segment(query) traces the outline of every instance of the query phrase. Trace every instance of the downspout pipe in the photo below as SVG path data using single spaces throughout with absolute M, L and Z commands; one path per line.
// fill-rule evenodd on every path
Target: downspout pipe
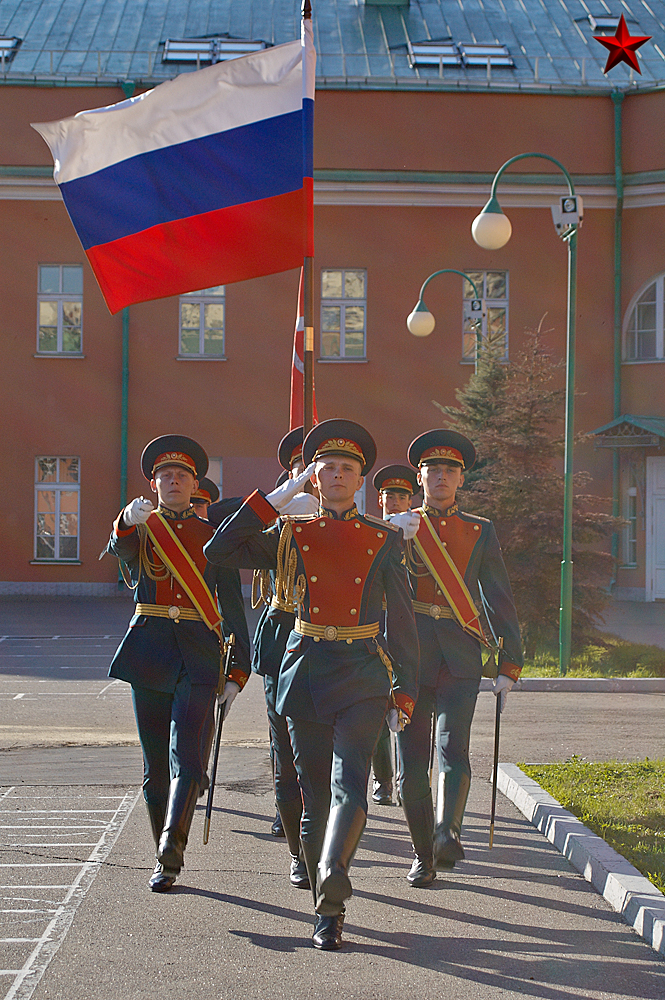
M 614 108 L 614 157 L 616 200 L 614 234 L 614 332 L 613 355 L 613 419 L 621 416 L 622 304 L 622 226 L 624 191 L 624 182 L 622 160 L 622 108 L 625 95 L 622 90 L 614 90 L 611 95 Z M 616 447 L 613 451 L 613 469 L 612 512 L 615 517 L 620 517 L 620 452 Z M 619 558 L 619 535 L 616 531 L 612 536 L 612 554 L 615 566 L 611 588 L 616 584 L 616 569 Z

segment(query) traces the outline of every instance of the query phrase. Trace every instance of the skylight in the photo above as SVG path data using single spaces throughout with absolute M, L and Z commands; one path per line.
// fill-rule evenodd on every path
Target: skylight
M 497 66 L 514 67 L 514 62 L 506 45 L 496 44 L 481 45 L 477 44 L 466 44 L 460 43 L 459 47 L 465 67 L 477 67 Z
M 409 62 L 412 68 L 417 65 L 426 66 L 460 66 L 461 57 L 455 44 L 429 41 L 419 43 L 408 43 Z
M 214 63 L 236 58 L 250 53 L 259 51 L 267 47 L 265 41 L 256 41 L 237 39 L 219 38 L 205 39 L 167 39 L 164 45 L 163 62 L 195 63 L 199 65 Z
M 592 30 L 609 31 L 615 32 L 620 20 L 620 16 L 600 15 L 596 15 L 588 14 L 588 20 Z
M 0 36 L 0 65 L 4 66 L 11 61 L 20 45 L 21 39 L 14 37 Z

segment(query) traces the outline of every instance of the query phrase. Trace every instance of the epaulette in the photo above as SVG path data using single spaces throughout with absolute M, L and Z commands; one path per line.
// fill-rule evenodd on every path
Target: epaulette
M 314 520 L 320 516 L 318 512 L 314 513 L 297 515 L 280 515 L 279 519 L 284 522 L 301 522 Z
M 363 514 L 365 515 L 361 515 L 364 519 L 376 524 L 394 531 L 399 531 L 400 529 L 389 521 L 384 520 L 375 516 L 367 514 Z
M 462 516 L 471 519 L 469 520 L 485 523 L 491 523 L 490 519 L 479 515 L 473 514 L 459 510 L 457 513 Z

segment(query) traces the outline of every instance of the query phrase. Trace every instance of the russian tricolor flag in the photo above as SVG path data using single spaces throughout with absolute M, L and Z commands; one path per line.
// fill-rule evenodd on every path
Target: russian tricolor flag
M 49 145 L 55 162 L 54 176 L 111 313 L 133 303 L 169 296 L 286 270 L 302 265 L 303 257 L 313 255 L 313 146 L 314 54 L 310 21 L 303 21 L 303 40 L 291 42 L 177 77 L 140 96 L 109 107 L 85 111 L 58 122 L 33 124 Z

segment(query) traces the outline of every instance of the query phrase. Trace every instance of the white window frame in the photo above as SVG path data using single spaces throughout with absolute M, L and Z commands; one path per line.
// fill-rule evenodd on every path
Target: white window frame
M 223 495 L 223 459 L 220 457 L 209 457 L 209 465 L 207 477 L 218 486 L 220 494 L 220 499 Z
M 482 320 L 482 340 L 486 343 L 488 335 L 488 309 L 493 308 L 505 308 L 505 351 L 500 360 L 509 361 L 509 297 L 510 293 L 509 276 L 509 271 L 501 268 L 489 268 L 485 269 L 467 268 L 464 272 L 470 275 L 479 274 L 483 275 L 482 289 L 478 289 L 481 293 L 484 309 Z M 488 273 L 505 273 L 506 296 L 502 299 L 490 299 L 485 297 L 487 276 Z M 464 293 L 467 282 L 463 278 L 462 330 L 462 363 L 474 364 L 476 360 L 476 350 L 472 355 L 464 353 L 464 338 L 465 334 L 464 327 L 467 316 L 466 309 L 466 304 L 472 301 L 473 289 L 471 288 L 472 297 L 466 297 Z
M 83 293 L 67 293 L 60 291 L 56 293 L 40 292 L 41 278 L 41 269 L 47 267 L 59 269 L 59 286 L 62 290 L 63 267 L 75 267 L 81 270 L 81 285 L 83 289 L 83 265 L 70 263 L 64 264 L 38 264 L 37 328 L 36 333 L 36 351 L 39 356 L 56 356 L 61 355 L 73 357 L 81 356 L 83 349 Z M 63 302 L 80 302 L 81 310 L 80 341 L 79 349 L 75 351 L 65 350 L 63 346 Z M 57 302 L 57 335 L 55 351 L 45 351 L 40 346 L 40 302 Z
M 207 289 L 189 293 L 180 296 L 178 310 L 178 360 L 225 360 L 226 334 L 226 301 L 225 286 L 218 286 L 221 291 L 214 291 Z M 223 309 L 222 340 L 222 353 L 205 353 L 205 306 L 210 304 L 222 305 Z M 184 304 L 199 304 L 199 353 L 183 353 L 182 348 L 182 308 Z
M 77 456 L 66 456 L 40 455 L 35 458 L 35 487 L 34 546 L 34 561 L 51 563 L 56 562 L 74 563 L 79 561 L 81 528 L 80 509 L 81 459 Z M 55 503 L 54 518 L 56 530 L 54 537 L 54 553 L 52 557 L 38 555 L 38 541 L 40 536 L 38 532 L 38 500 L 39 492 L 55 492 Z M 77 497 L 77 507 L 76 512 L 77 520 L 76 551 L 74 556 L 60 556 L 60 544 L 61 534 L 59 529 L 61 512 L 61 497 L 62 493 L 75 493 Z M 56 467 L 59 471 L 59 462 L 74 459 L 78 461 L 78 483 L 73 483 L 61 481 L 39 482 L 39 462 L 45 459 L 56 459 L 58 463 Z M 74 536 L 64 536 L 70 538 Z
M 338 271 L 342 273 L 342 287 L 344 287 L 345 279 L 345 273 L 349 271 L 364 272 L 364 298 L 341 297 L 337 298 L 325 298 L 321 294 L 320 339 L 320 354 L 319 361 L 327 363 L 341 363 L 366 362 L 367 355 L 367 269 L 362 267 L 338 267 L 326 266 L 321 269 L 321 291 L 323 282 L 323 273 L 329 271 Z M 363 351 L 362 355 L 345 355 L 345 312 L 347 306 L 352 307 L 362 306 L 364 310 Z M 340 307 L 340 352 L 339 356 L 323 354 L 323 307 Z
M 631 300 L 625 314 L 623 326 L 623 362 L 631 364 L 662 362 L 665 358 L 665 273 L 660 273 L 643 284 Z M 628 337 L 633 335 L 629 328 L 634 313 L 640 298 L 655 284 L 656 286 L 656 321 L 655 356 L 640 357 L 632 356 L 628 347 Z

